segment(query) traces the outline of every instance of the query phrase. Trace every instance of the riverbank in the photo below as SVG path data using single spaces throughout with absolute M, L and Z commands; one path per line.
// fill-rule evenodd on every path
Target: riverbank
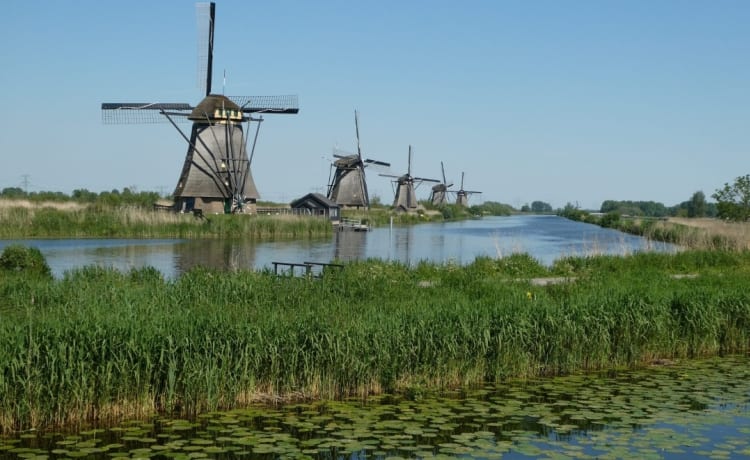
M 0 239 L 59 238 L 169 238 L 187 239 L 208 238 L 243 238 L 259 240 L 300 239 L 330 236 L 334 230 L 328 218 L 287 214 L 273 215 L 197 215 L 164 211 L 156 211 L 137 206 L 106 206 L 98 204 L 86 204 L 69 201 L 55 202 L 50 201 L 36 202 L 20 199 L 0 199 Z M 430 222 L 438 222 L 476 218 L 486 215 L 509 215 L 511 208 L 497 203 L 490 202 L 471 208 L 452 204 L 436 207 L 421 208 L 418 212 L 400 212 L 381 206 L 375 206 L 368 210 L 342 209 L 342 217 L 358 220 L 371 228 L 390 225 L 411 225 Z M 268 203 L 267 206 L 283 208 L 288 205 Z
M 593 224 L 622 231 L 633 235 L 642 236 L 651 240 L 674 244 L 684 248 L 698 250 L 741 251 L 750 251 L 750 222 L 732 222 L 714 218 L 656 218 L 621 216 L 617 213 L 599 214 L 593 214 L 578 210 L 569 210 L 558 215 L 571 220 Z
M 148 267 L 124 273 L 92 267 L 69 272 L 60 280 L 9 272 L 0 277 L 0 406 L 0 429 L 5 431 L 91 423 L 104 424 L 163 413 L 189 417 L 212 410 L 241 407 L 252 402 L 303 399 L 332 399 L 420 389 L 440 389 L 535 376 L 640 366 L 654 361 L 746 351 L 750 342 L 750 293 L 746 288 L 750 257 L 747 253 L 686 251 L 678 254 L 642 254 L 561 259 L 548 269 L 522 253 L 500 259 L 481 258 L 466 266 L 422 264 L 413 267 L 373 260 L 347 264 L 343 270 L 328 273 L 319 279 L 277 277 L 268 271 L 227 273 L 197 268 L 170 282 Z M 543 277 L 567 278 L 568 282 L 541 284 L 530 280 Z

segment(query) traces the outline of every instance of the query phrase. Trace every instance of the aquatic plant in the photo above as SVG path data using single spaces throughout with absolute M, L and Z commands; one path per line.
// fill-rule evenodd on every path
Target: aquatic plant
M 0 429 L 6 430 L 147 416 L 161 411 L 188 417 L 216 409 L 240 407 L 259 400 L 361 398 L 384 391 L 439 389 L 519 378 L 644 365 L 655 359 L 689 357 L 745 351 L 750 347 L 750 293 L 746 288 L 750 253 L 708 253 L 687 251 L 679 254 L 637 254 L 627 257 L 608 256 L 565 259 L 548 270 L 524 254 L 501 259 L 480 259 L 467 266 L 421 263 L 413 267 L 376 260 L 348 263 L 343 270 L 323 273 L 320 278 L 278 277 L 267 270 L 227 273 L 198 267 L 171 281 L 146 268 L 127 273 L 92 267 L 67 272 L 61 279 L 0 276 Z M 541 276 L 556 282 L 536 283 Z

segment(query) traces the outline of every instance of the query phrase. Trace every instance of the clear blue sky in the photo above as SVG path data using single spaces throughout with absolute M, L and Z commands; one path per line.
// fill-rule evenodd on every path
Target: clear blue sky
M 559 208 L 570 202 L 597 209 L 603 200 L 656 200 L 674 206 L 700 189 L 708 196 L 735 177 L 750 173 L 750 1 L 636 1 L 379 0 L 375 1 L 217 1 L 214 92 L 221 92 L 223 70 L 227 71 L 226 95 L 299 94 L 300 115 L 266 116 L 253 163 L 253 173 L 262 199 L 287 202 L 311 191 L 324 191 L 328 180 L 332 147 L 355 150 L 353 110 L 360 111 L 360 130 L 364 155 L 392 163 L 392 173 L 405 173 L 409 144 L 414 148 L 413 175 L 439 178 L 442 160 L 449 179 L 457 183 L 465 170 L 466 188 L 485 192 L 473 202 L 492 200 L 519 206 L 539 199 Z M 124 187 L 171 192 L 177 182 L 187 146 L 171 125 L 104 125 L 101 121 L 101 102 L 198 102 L 196 12 L 193 0 L 5 1 L 0 18 L 2 49 L 0 135 L 0 187 L 22 186 L 27 177 L 30 190 L 70 191 L 79 187 L 99 192 Z M 388 203 L 392 200 L 391 182 L 369 171 L 369 189 Z M 429 195 L 429 183 L 417 189 L 420 199 Z

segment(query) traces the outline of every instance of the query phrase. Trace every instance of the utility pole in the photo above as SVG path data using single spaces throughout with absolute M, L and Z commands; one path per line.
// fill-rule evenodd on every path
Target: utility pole
M 28 194 L 28 188 L 30 181 L 30 175 L 28 174 L 24 174 L 20 177 L 22 177 L 22 182 L 23 188 L 25 193 Z

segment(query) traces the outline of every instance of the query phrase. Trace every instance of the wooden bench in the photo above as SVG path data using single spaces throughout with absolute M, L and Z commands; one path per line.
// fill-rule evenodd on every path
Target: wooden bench
M 304 275 L 308 277 L 313 277 L 313 267 L 321 267 L 321 272 L 314 277 L 320 277 L 324 271 L 333 268 L 340 270 L 343 269 L 344 265 L 340 264 L 316 262 L 310 262 L 308 261 L 300 263 L 284 262 L 274 261 L 272 263 L 274 267 L 274 274 L 278 276 L 284 274 L 291 276 L 295 276 L 295 269 L 300 268 L 304 269 Z M 288 268 L 288 271 L 282 272 L 280 274 L 280 267 L 283 271 L 284 268 Z
M 332 268 L 335 269 L 341 270 L 345 267 L 344 266 L 343 264 L 312 262 L 307 261 L 303 263 L 310 266 L 310 271 L 314 267 L 321 267 L 321 271 L 325 271 Z

